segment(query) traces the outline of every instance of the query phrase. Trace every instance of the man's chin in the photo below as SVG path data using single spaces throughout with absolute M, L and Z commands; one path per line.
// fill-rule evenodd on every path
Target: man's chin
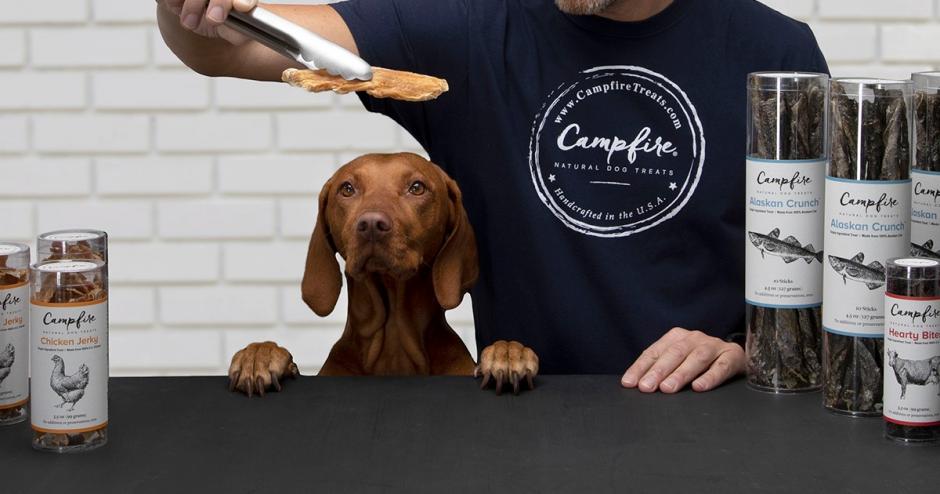
M 598 14 L 606 9 L 617 0 L 555 0 L 556 5 L 562 12 L 573 15 L 594 15 Z

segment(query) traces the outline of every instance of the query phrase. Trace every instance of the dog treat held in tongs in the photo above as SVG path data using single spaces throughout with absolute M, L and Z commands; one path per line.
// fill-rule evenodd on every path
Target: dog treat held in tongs
M 748 243 L 746 250 L 746 331 L 747 381 L 752 388 L 770 392 L 800 392 L 817 390 L 821 384 L 822 325 L 821 320 L 823 252 L 822 247 L 823 200 L 826 156 L 826 101 L 829 77 L 824 74 L 784 72 L 759 72 L 748 75 L 747 195 L 746 224 Z
M 302 88 L 312 92 L 333 91 L 341 94 L 364 91 L 374 97 L 416 102 L 433 100 L 449 89 L 447 81 L 439 78 L 410 72 L 374 67 L 372 79 L 367 81 L 355 80 L 346 80 L 339 76 L 332 75 L 324 70 L 312 70 L 288 69 L 283 72 L 282 77 L 283 81 L 293 86 Z
M 911 88 L 910 82 L 872 79 L 834 79 L 831 85 L 830 118 L 831 155 L 826 186 L 826 211 L 823 325 L 825 329 L 823 351 L 823 404 L 830 411 L 851 415 L 880 415 L 882 410 L 885 304 L 885 264 L 888 259 L 908 255 L 910 250 Z

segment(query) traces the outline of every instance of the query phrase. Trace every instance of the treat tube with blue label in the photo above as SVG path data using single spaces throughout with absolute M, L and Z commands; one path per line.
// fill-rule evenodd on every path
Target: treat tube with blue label
M 914 157 L 912 175 L 912 207 L 911 256 L 935 259 L 940 259 L 940 72 L 924 72 L 912 74 L 914 89 L 913 101 L 914 111 Z
M 108 437 L 108 284 L 105 264 L 99 260 L 62 260 L 38 262 L 31 267 L 30 310 L 30 367 L 31 371 L 30 412 L 34 449 L 55 452 L 69 452 L 90 450 L 105 445 Z
M 910 247 L 912 132 L 912 87 L 909 81 L 847 78 L 831 80 L 830 131 L 831 150 L 826 181 L 825 257 L 823 281 L 823 365 L 823 404 L 829 411 L 855 416 L 876 416 L 882 414 L 885 306 L 885 264 L 888 259 L 909 255 Z
M 914 258 L 890 259 L 886 264 L 885 324 L 884 403 L 885 436 L 890 439 L 902 442 L 931 442 L 940 439 L 940 262 L 936 259 Z
M 28 362 L 29 332 L 29 289 L 28 282 L 30 258 L 29 246 L 23 244 L 0 241 L 0 425 L 8 425 L 21 422 L 26 419 L 29 388 L 29 367 Z
M 822 329 L 821 325 L 824 199 L 827 146 L 826 122 L 829 78 L 826 74 L 789 72 L 757 72 L 748 76 L 748 131 L 746 167 L 746 233 L 745 244 L 746 276 L 745 280 L 747 381 L 752 388 L 767 392 L 788 393 L 818 390 L 821 384 Z

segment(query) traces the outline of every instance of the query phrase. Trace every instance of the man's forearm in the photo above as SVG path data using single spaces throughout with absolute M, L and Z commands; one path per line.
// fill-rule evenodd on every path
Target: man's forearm
M 219 76 L 236 75 L 231 73 L 234 65 L 229 61 L 240 58 L 237 52 L 244 47 L 235 46 L 222 39 L 204 37 L 196 34 L 182 26 L 178 15 L 172 12 L 162 4 L 158 4 L 157 9 L 158 26 L 166 44 L 182 62 L 195 71 L 208 76 Z

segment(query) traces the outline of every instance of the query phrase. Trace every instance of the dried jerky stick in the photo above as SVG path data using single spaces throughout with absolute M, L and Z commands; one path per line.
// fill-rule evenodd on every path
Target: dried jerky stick
M 346 80 L 339 76 L 332 75 L 324 70 L 315 70 L 286 69 L 282 75 L 282 80 L 293 86 L 302 88 L 312 92 L 332 91 L 342 94 L 353 92 L 364 91 L 375 98 L 389 98 L 406 101 L 424 101 L 433 100 L 449 89 L 448 85 L 446 80 L 415 73 L 374 67 L 373 72 L 373 77 L 370 81 Z

